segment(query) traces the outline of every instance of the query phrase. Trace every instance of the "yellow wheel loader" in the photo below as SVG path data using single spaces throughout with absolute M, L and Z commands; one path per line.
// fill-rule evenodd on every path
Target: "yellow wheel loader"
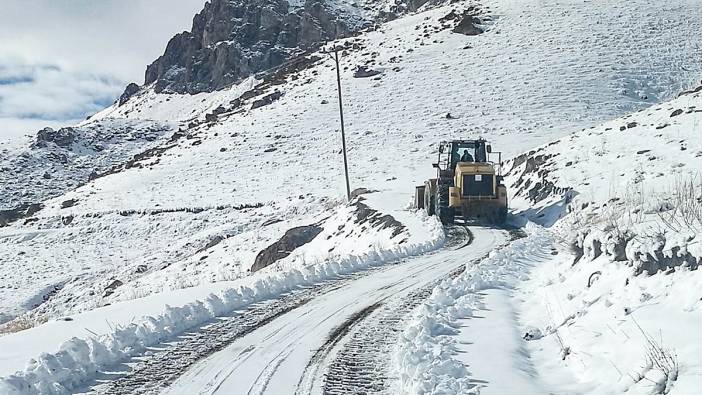
M 456 216 L 460 214 L 466 222 L 480 222 L 494 224 L 503 224 L 506 220 L 508 208 L 507 201 L 507 192 L 501 172 L 501 152 L 493 152 L 491 147 L 484 138 L 475 140 L 457 140 L 442 142 L 439 147 L 438 161 L 432 165 L 437 169 L 437 177 L 430 179 L 422 186 L 416 187 L 415 207 L 426 210 L 429 215 L 437 215 L 444 224 L 453 223 Z M 498 155 L 498 162 L 492 162 L 490 158 Z

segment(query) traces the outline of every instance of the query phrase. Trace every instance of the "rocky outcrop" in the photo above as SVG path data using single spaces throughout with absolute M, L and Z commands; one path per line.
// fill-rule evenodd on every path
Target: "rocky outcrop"
M 191 31 L 178 34 L 170 40 L 163 55 L 146 68 L 145 84 L 155 83 L 155 92 L 198 93 L 220 89 L 258 72 L 281 65 L 288 59 L 321 43 L 349 33 L 350 29 L 323 0 L 308 0 L 300 7 L 291 7 L 286 0 L 213 0 L 205 4 L 204 10 L 195 16 Z
M 467 35 L 478 35 L 483 33 L 485 31 L 479 26 L 484 22 L 477 16 L 481 14 L 481 9 L 475 6 L 471 6 L 459 13 L 454 10 L 439 20 L 443 23 L 452 22 L 456 24 L 452 31 L 456 33 Z
M 341 6 L 334 0 L 297 0 L 291 5 L 289 0 L 212 0 L 204 4 L 204 9 L 194 17 L 191 30 L 178 34 L 170 40 L 163 55 L 146 68 L 145 85 L 154 84 L 154 90 L 158 93 L 188 93 L 193 94 L 218 90 L 229 86 L 251 75 L 283 65 L 288 60 L 317 47 L 323 43 L 373 25 L 377 22 L 392 20 L 406 13 L 416 11 L 426 5 L 436 5 L 445 3 L 449 0 L 393 0 L 387 7 L 377 0 L 361 0 L 354 4 L 356 11 Z M 119 105 L 123 104 L 138 91 L 131 83 L 120 98 Z M 368 20 L 360 15 L 374 15 Z
M 34 146 L 37 147 L 45 147 L 47 143 L 53 143 L 60 147 L 69 147 L 75 140 L 76 134 L 74 129 L 70 127 L 62 128 L 58 130 L 55 130 L 49 127 L 46 127 L 38 132 Z
M 42 204 L 25 203 L 13 209 L 5 210 L 0 210 L 0 227 L 6 226 L 13 222 L 23 218 L 30 217 L 43 208 Z
M 377 19 L 380 21 L 388 21 L 396 19 L 405 14 L 420 11 L 424 6 L 431 7 L 453 2 L 453 0 L 395 0 L 386 7 L 381 8 L 378 13 Z M 378 0 L 370 0 L 365 3 L 367 8 L 369 2 Z
M 472 15 L 468 12 L 464 12 L 460 19 L 460 21 L 453 30 L 454 33 L 458 33 L 466 35 L 478 35 L 483 33 L 485 31 L 483 29 L 477 26 L 483 22 L 480 19 Z
M 366 66 L 358 66 L 354 72 L 353 77 L 356 78 L 367 78 L 376 76 L 382 74 L 382 72 L 377 70 L 370 69 Z
M 37 132 L 33 143 L 28 147 L 7 151 L 0 149 L 0 182 L 2 186 L 0 194 L 0 227 L 6 226 L 13 222 L 29 218 L 41 207 L 41 203 L 84 185 L 87 181 L 98 177 L 111 169 L 122 165 L 138 155 L 142 151 L 161 145 L 172 131 L 169 125 L 150 121 L 115 119 L 107 119 L 86 125 L 59 129 L 45 128 Z
M 250 272 L 255 272 L 267 267 L 280 260 L 288 256 L 296 249 L 314 240 L 324 229 L 319 225 L 310 225 L 290 229 L 284 234 L 282 238 L 265 249 L 258 254 L 252 267 Z
M 120 97 L 118 101 L 118 105 L 120 106 L 124 105 L 127 101 L 139 91 L 140 87 L 135 83 L 130 83 L 126 88 L 122 95 Z

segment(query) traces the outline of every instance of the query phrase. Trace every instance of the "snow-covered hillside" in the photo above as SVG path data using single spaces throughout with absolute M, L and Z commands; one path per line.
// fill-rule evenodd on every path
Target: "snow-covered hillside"
M 16 142 L 16 148 L 0 150 L 0 180 L 3 186 L 3 194 L 0 198 L 0 211 L 6 217 L 0 217 L 0 224 L 4 225 L 16 219 L 11 217 L 9 211 L 30 203 L 39 203 L 78 187 L 110 171 L 113 166 L 121 165 L 149 148 L 165 145 L 172 133 L 172 127 L 169 123 L 143 120 L 107 119 L 99 122 L 93 122 L 82 127 L 54 129 L 46 128 L 38 132 L 36 138 L 23 144 Z
M 258 254 L 295 227 L 324 224 L 323 235 L 262 273 L 284 273 L 326 263 L 348 265 L 371 254 L 378 263 L 440 247 L 443 236 L 434 223 L 409 209 L 414 188 L 432 175 L 438 141 L 453 138 L 485 137 L 506 156 L 513 211 L 551 228 L 536 232 L 538 257 L 524 257 L 529 264 L 515 266 L 535 274 L 496 280 L 486 287 L 514 287 L 495 299 L 510 305 L 508 295 L 517 295 L 524 302 L 511 306 L 521 316 L 510 321 L 517 332 L 530 325 L 547 337 L 526 346 L 535 370 L 559 372 L 551 382 L 545 377 L 540 389 L 598 393 L 621 378 L 609 375 L 598 386 L 591 367 L 603 361 L 588 355 L 575 362 L 548 357 L 563 350 L 550 335 L 557 334 L 573 351 L 603 350 L 622 339 L 617 336 L 558 330 L 580 324 L 585 332 L 606 324 L 625 307 L 661 302 L 637 322 L 651 332 L 670 328 L 655 325 L 652 317 L 668 312 L 693 328 L 697 295 L 680 291 L 674 282 L 696 284 L 696 277 L 681 263 L 700 258 L 699 227 L 686 226 L 682 184 L 698 185 L 702 151 L 696 123 L 702 120 L 702 102 L 697 91 L 674 99 L 679 92 L 696 87 L 702 73 L 699 57 L 702 5 L 687 0 L 569 1 L 498 1 L 488 2 L 459 1 L 409 14 L 334 44 L 342 46 L 342 75 L 352 190 L 361 187 L 377 192 L 366 195 L 378 217 L 388 214 L 405 226 L 400 237 L 380 228 L 375 234 L 353 220 L 345 199 L 334 63 L 328 55 L 313 51 L 276 69 L 254 75 L 228 89 L 194 95 L 158 94 L 148 85 L 123 104 L 105 109 L 76 128 L 85 144 L 14 147 L 0 153 L 0 180 L 11 194 L 3 193 L 1 202 L 41 203 L 0 229 L 0 332 L 12 332 L 51 321 L 32 330 L 42 333 L 74 320 L 66 335 L 87 337 L 78 324 L 91 323 L 90 329 L 110 338 L 114 328 L 96 322 L 112 311 L 119 311 L 122 325 L 140 317 L 129 310 L 141 300 L 153 302 L 144 314 L 166 317 L 164 300 L 177 293 L 179 306 L 209 297 L 212 286 L 222 293 L 258 278 L 250 272 Z M 140 349 L 207 321 L 219 312 L 213 307 L 172 332 L 145 335 Z M 482 34 L 469 36 L 453 32 L 464 12 L 481 20 Z M 358 8 L 351 2 L 339 1 L 338 6 L 361 19 L 378 14 L 392 2 Z M 15 348 L 0 375 L 20 370 L 21 351 Z M 51 351 L 68 338 L 52 337 L 31 350 Z M 126 342 L 102 367 L 132 355 Z M 31 342 L 30 330 L 1 338 L 10 344 L 16 339 Z M 630 369 L 636 358 L 610 359 L 620 369 Z M 600 281 L 585 289 L 582 282 L 597 270 Z M 473 292 L 468 276 L 454 284 Z M 680 354 L 696 362 L 690 347 Z M 616 290 L 624 282 L 637 291 Z M 559 251 L 551 261 L 542 251 Z M 540 309 L 560 305 L 557 314 Z M 488 272 L 502 261 L 487 261 Z M 631 349 L 644 350 L 639 342 L 630 342 Z M 557 379 L 579 382 L 569 388 Z M 229 313 L 241 305 L 232 302 Z M 683 310 L 675 303 L 684 298 Z
M 557 226 L 576 231 L 569 240 L 580 256 L 588 253 L 592 259 L 604 252 L 621 261 L 629 261 L 637 273 L 655 274 L 683 264 L 696 268 L 702 255 L 699 243 L 702 220 L 699 205 L 702 198 L 702 143 L 699 138 L 699 124 L 702 120 L 702 104 L 701 89 L 694 89 L 673 100 L 601 125 L 583 130 L 512 159 L 508 178 L 515 196 L 512 203 L 535 221 L 550 225 L 563 216 Z
M 507 161 L 514 214 L 548 226 L 549 230 L 528 223 L 529 236 L 494 254 L 455 280 L 447 281 L 437 287 L 399 340 L 395 357 L 398 383 L 403 392 L 421 394 L 429 388 L 449 388 L 449 393 L 522 393 L 643 394 L 660 393 L 695 394 L 699 385 L 700 354 L 698 330 L 700 319 L 700 276 L 702 225 L 702 144 L 698 136 L 702 113 L 696 109 L 702 105 L 700 88 L 674 99 L 559 139 Z
M 540 369 L 553 373 L 542 377 L 551 388 L 582 393 L 696 393 L 700 383 L 697 372 L 701 366 L 698 332 L 701 317 L 699 284 L 702 279 L 698 270 L 702 259 L 702 143 L 699 138 L 702 100 L 699 88 L 675 99 L 601 125 L 575 133 L 515 159 L 509 178 L 516 196 L 513 202 L 535 221 L 555 225 L 552 229 L 566 253 L 537 266 L 517 294 L 524 302 L 521 322 L 524 328 L 537 328 L 537 338 L 530 349 Z M 552 357 L 560 352 L 562 361 Z
M 346 40 L 351 47 L 343 57 L 352 185 L 407 193 L 398 205 L 409 203 L 412 187 L 431 174 L 435 144 L 443 138 L 483 135 L 510 156 L 569 133 L 573 128 L 596 123 L 648 105 L 692 83 L 699 64 L 690 49 L 697 22 L 695 5 L 684 3 L 651 14 L 648 2 L 593 4 L 587 2 L 547 3 L 535 8 L 526 3 L 499 2 L 481 11 L 487 32 L 473 37 L 450 32 L 455 21 L 441 21 L 454 8 L 468 7 L 463 2 L 399 19 L 361 36 Z M 168 232 L 176 237 L 161 247 L 163 236 L 146 230 L 163 222 L 145 213 L 125 217 L 115 212 L 133 210 L 151 212 L 166 209 L 201 209 L 272 204 L 271 216 L 286 212 L 303 195 L 312 200 L 339 197 L 343 189 L 332 61 L 323 55 L 301 72 L 278 76 L 253 92 L 259 96 L 243 101 L 236 99 L 259 84 L 252 79 L 227 91 L 195 95 L 158 95 L 145 91 L 121 107 L 109 109 L 93 117 L 97 120 L 113 117 L 178 121 L 191 126 L 173 147 L 155 156 L 147 156 L 128 169 L 96 180 L 47 204 L 32 225 L 4 229 L 7 254 L 21 267 L 31 262 L 34 268 L 51 273 L 55 260 L 72 263 L 61 279 L 41 277 L 21 289 L 30 291 L 22 305 L 74 276 L 95 271 L 111 272 L 115 265 L 132 272 L 151 260 L 160 262 L 167 249 L 183 255 L 182 246 L 203 244 L 224 231 L 216 225 L 224 217 L 165 215 L 167 223 L 210 221 L 196 233 L 183 224 Z M 17 255 L 23 250 L 36 251 L 29 243 L 48 243 L 67 246 L 54 249 L 49 257 Z M 106 256 L 94 253 L 108 239 L 122 242 L 126 252 Z M 372 78 L 353 78 L 354 68 L 360 64 L 384 73 Z M 277 91 L 283 94 L 276 102 L 252 110 L 253 103 Z M 232 267 L 238 264 L 204 261 L 205 272 L 216 272 L 221 265 Z M 118 226 L 106 236 L 95 237 L 91 227 Z M 106 303 L 100 289 L 89 305 Z M 60 224 L 58 217 L 74 216 L 72 225 Z M 99 289 L 114 281 L 110 276 L 95 284 Z M 75 207 L 61 208 L 62 202 L 73 199 L 78 202 Z M 306 202 L 303 211 L 319 211 Z M 235 272 L 246 273 L 246 263 Z M 613 43 L 608 37 L 620 37 Z

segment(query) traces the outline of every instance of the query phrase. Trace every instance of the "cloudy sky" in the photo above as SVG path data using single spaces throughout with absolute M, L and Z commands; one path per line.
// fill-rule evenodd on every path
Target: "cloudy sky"
M 2 0 L 0 11 L 0 141 L 31 133 L 45 126 L 69 125 L 111 104 L 120 95 L 128 82 L 143 83 L 145 67 L 163 52 L 168 40 L 176 33 L 190 28 L 193 16 L 202 8 L 205 0 Z

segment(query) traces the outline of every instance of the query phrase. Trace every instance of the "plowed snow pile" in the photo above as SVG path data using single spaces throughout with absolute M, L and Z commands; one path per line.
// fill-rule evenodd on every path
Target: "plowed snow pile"
M 517 159 L 511 177 L 514 187 L 523 191 L 517 200 L 532 218 L 553 223 L 554 207 L 566 207 L 553 231 L 572 256 L 555 260 L 534 270 L 532 279 L 524 285 L 524 297 L 527 301 L 522 318 L 524 323 L 541 329 L 545 337 L 534 343 L 535 358 L 545 371 L 568 374 L 555 379 L 559 374 L 544 375 L 544 380 L 564 390 L 592 393 L 695 393 L 701 384 L 697 373 L 702 366 L 699 325 L 702 319 L 699 266 L 702 260 L 702 142 L 699 138 L 702 100 L 699 92 L 690 92 L 679 98 L 591 129 L 584 130 Z M 562 360 L 551 357 L 561 352 Z M 539 165 L 532 172 L 530 163 Z

